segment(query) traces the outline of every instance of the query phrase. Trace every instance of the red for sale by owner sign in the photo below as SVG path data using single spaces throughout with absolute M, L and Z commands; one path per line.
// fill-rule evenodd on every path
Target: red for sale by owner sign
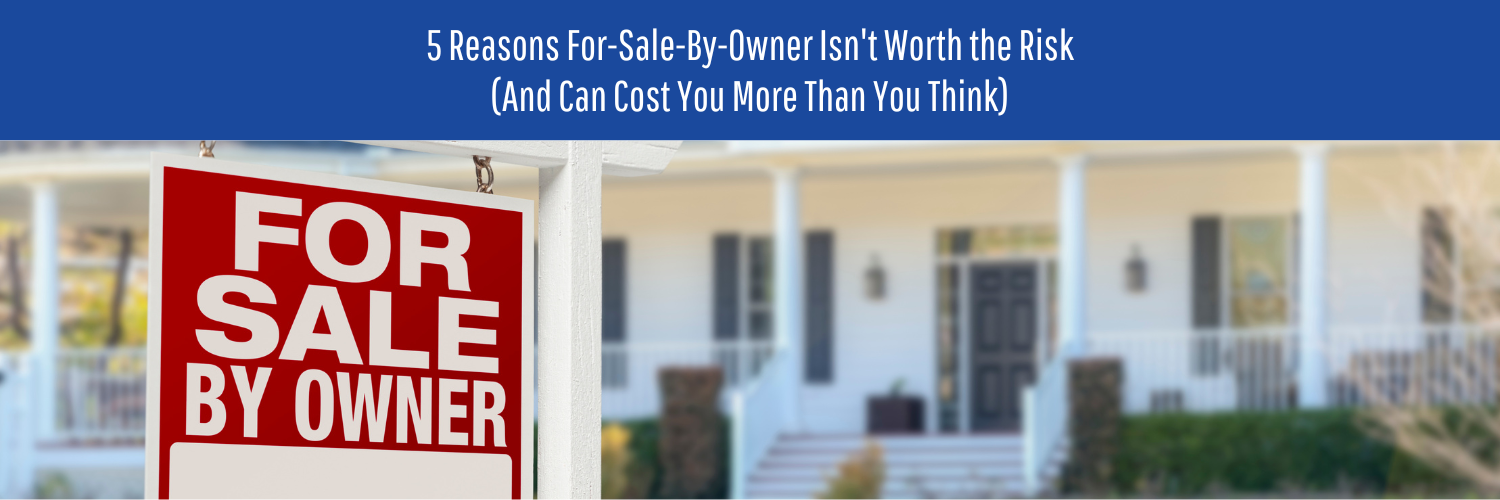
M 532 489 L 532 202 L 492 195 L 177 156 L 152 155 L 150 361 L 147 460 L 147 497 L 455 497 L 530 498 Z

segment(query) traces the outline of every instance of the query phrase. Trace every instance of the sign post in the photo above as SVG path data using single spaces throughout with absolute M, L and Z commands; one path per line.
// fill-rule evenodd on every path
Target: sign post
M 600 250 L 601 176 L 642 176 L 661 173 L 681 145 L 680 141 L 364 141 L 369 144 L 452 156 L 485 156 L 510 164 L 539 168 L 540 258 L 539 265 L 539 395 L 538 498 L 600 498 L 600 308 L 602 292 Z
M 539 421 L 539 471 L 538 498 L 599 498 L 601 494 L 601 353 L 602 303 L 601 176 L 599 142 L 591 143 L 570 143 L 568 160 L 564 166 L 542 168 L 539 173 L 541 275 L 538 298 L 541 302 L 539 340 L 539 404 L 545 417 Z
M 533 202 L 497 196 L 168 155 L 154 155 L 151 176 L 151 281 L 146 493 L 148 497 L 460 497 L 529 498 L 533 492 L 532 395 Z

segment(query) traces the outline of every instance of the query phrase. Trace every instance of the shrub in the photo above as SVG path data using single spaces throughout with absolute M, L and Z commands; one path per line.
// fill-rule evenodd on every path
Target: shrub
M 607 422 L 606 426 L 620 426 L 629 436 L 626 447 L 631 458 L 631 466 L 628 471 L 630 486 L 626 498 L 672 498 L 661 491 L 662 467 L 659 454 L 660 434 L 660 425 L 658 419 L 642 419 L 638 420 Z M 704 494 L 711 498 L 727 498 L 729 494 L 728 488 L 729 434 L 728 419 L 719 417 L 721 448 L 717 452 L 718 456 L 716 478 L 711 482 L 716 486 Z
M 854 453 L 839 466 L 837 475 L 829 479 L 827 490 L 818 494 L 818 498 L 829 499 L 871 499 L 880 498 L 885 476 L 885 467 L 882 450 L 879 444 L 872 440 L 867 440 L 864 448 Z
M 601 498 L 641 498 L 645 497 L 643 485 L 648 486 L 652 477 L 635 474 L 640 467 L 634 459 L 630 448 L 631 432 L 624 426 L 617 423 L 604 425 L 601 434 Z
M 1463 485 L 1430 469 L 1359 430 L 1353 411 L 1341 410 L 1264 413 L 1170 414 L 1125 417 L 1122 421 L 1119 453 L 1115 455 L 1112 482 L 1117 493 L 1152 496 L 1195 496 L 1226 491 L 1245 493 L 1320 491 L 1368 495 L 1408 492 L 1455 493 L 1466 491 Z
M 661 498 L 657 492 L 661 470 L 658 456 L 659 424 L 654 418 L 633 421 L 615 422 L 606 424 L 606 428 L 613 426 L 621 429 L 628 437 L 625 444 L 625 451 L 631 456 L 631 466 L 625 470 L 630 487 L 617 498 Z

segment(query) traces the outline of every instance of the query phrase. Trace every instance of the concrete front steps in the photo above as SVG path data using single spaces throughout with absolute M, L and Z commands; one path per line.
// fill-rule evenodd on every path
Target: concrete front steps
M 752 474 L 746 486 L 746 495 L 751 498 L 810 498 L 827 488 L 828 479 L 836 475 L 839 464 L 863 447 L 867 438 L 879 442 L 883 449 L 886 468 L 886 480 L 881 494 L 886 498 L 996 498 L 1015 497 L 1023 495 L 1022 440 L 1020 434 L 971 434 L 967 435 L 925 435 L 868 437 L 861 435 L 782 435 Z

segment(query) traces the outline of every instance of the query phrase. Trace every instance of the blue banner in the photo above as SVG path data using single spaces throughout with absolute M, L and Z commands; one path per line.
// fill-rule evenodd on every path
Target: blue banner
M 1490 2 L 810 2 L 270 2 L 249 3 L 33 3 L 8 6 L 0 22 L 0 47 L 5 51 L 0 139 L 276 139 L 280 140 L 497 139 L 1494 139 L 1500 130 L 1496 51 L 1500 46 L 1500 3 Z

